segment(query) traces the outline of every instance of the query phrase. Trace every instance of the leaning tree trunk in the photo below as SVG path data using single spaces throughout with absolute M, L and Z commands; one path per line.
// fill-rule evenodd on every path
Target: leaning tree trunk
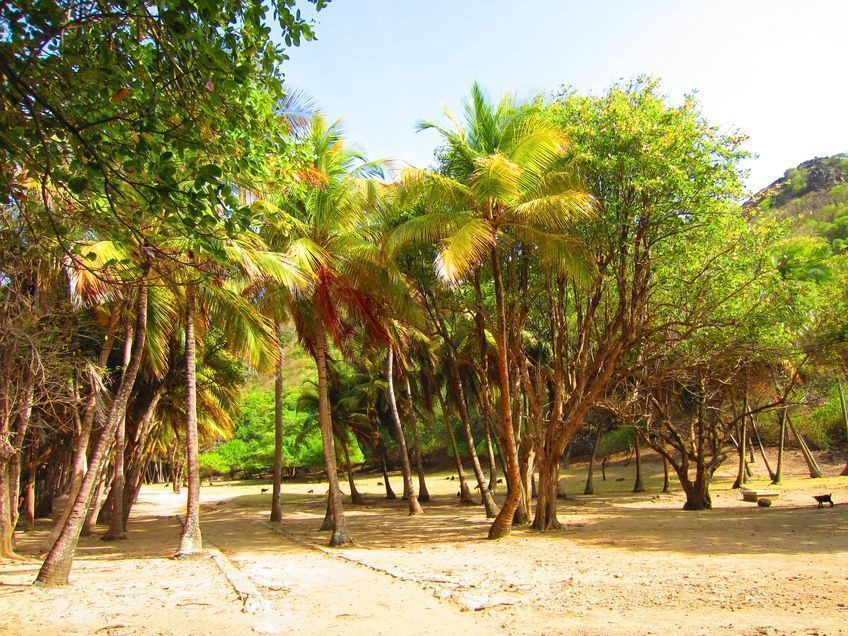
M 275 438 L 272 495 L 270 522 L 278 522 L 282 521 L 281 502 L 282 455 L 283 437 L 283 403 L 282 352 L 280 352 L 280 359 L 276 365 L 275 374 Z
M 393 354 L 393 346 L 389 345 L 387 360 L 387 391 L 389 398 L 390 409 L 398 440 L 398 444 L 402 462 L 402 468 L 404 483 L 404 490 L 406 494 L 410 515 L 419 514 L 423 512 L 416 496 L 412 480 L 410 463 L 404 433 L 402 427 L 395 396 L 393 378 L 394 373 Z
M 345 462 L 345 466 L 351 493 L 351 500 L 353 504 L 360 505 L 365 503 L 363 496 L 358 490 L 355 483 L 347 440 L 343 439 L 341 441 Z
M 443 414 L 448 435 L 455 461 L 457 473 L 460 484 L 460 488 L 458 495 L 462 504 L 472 504 L 474 503 L 468 483 L 465 476 L 461 458 L 459 452 L 454 431 L 449 417 L 444 399 L 441 394 L 441 390 L 436 386 L 436 394 Z
M 118 320 L 119 312 L 115 311 L 110 319 L 109 326 L 97 362 L 97 368 L 101 375 L 96 377 L 93 371 L 90 390 L 86 400 L 72 463 L 72 481 L 69 496 L 59 519 L 53 527 L 50 533 L 40 545 L 41 552 L 48 552 L 52 547 L 65 524 L 73 503 L 79 491 L 86 470 L 87 454 L 96 414 L 96 404 L 100 381 L 103 376 L 101 370 L 105 369 L 114 344 L 114 329 Z M 86 523 L 81 533 L 86 536 Z
M 319 422 L 321 431 L 324 455 L 329 485 L 329 503 L 332 526 L 332 533 L 329 545 L 333 547 L 340 547 L 354 543 L 346 523 L 338 480 L 338 474 L 336 464 L 336 457 L 329 397 L 329 385 L 326 360 L 326 337 L 324 327 L 320 317 L 316 315 L 315 326 L 315 357 L 318 375 L 319 411 Z
M 185 360 L 186 368 L 186 456 L 187 478 L 187 509 L 181 535 L 177 557 L 186 557 L 197 553 L 202 550 L 202 538 L 199 515 L 200 482 L 198 456 L 197 401 L 195 322 L 196 315 L 195 298 L 196 290 L 190 283 L 186 288 Z
M 810 478 L 822 478 L 822 473 L 813 455 L 808 446 L 793 423 L 788 411 L 786 412 L 786 421 L 801 450 L 808 468 Z
M 488 486 L 490 491 L 494 492 L 496 490 L 498 477 L 497 467 L 497 463 L 495 455 L 490 422 L 484 417 L 484 430 L 486 443 L 489 468 L 489 482 Z
M 756 421 L 753 415 L 751 415 L 751 423 L 754 434 L 756 438 L 759 449 L 770 479 L 774 482 L 775 474 L 768 460 L 756 423 Z
M 99 474 L 96 478 L 96 485 L 81 531 L 81 536 L 91 536 L 94 532 L 101 507 L 104 492 L 108 485 L 108 467 L 104 465 L 101 469 Z
M 506 466 L 507 494 L 501 509 L 491 526 L 488 535 L 488 539 L 497 539 L 510 535 L 513 518 L 519 503 L 521 481 L 512 415 L 511 392 L 507 354 L 506 321 L 504 293 L 500 263 L 496 250 L 491 250 L 497 317 L 497 325 L 495 339 L 497 351 L 502 427 L 502 449 Z
M 634 435 L 635 463 L 636 473 L 633 491 L 635 493 L 645 492 L 645 488 L 643 484 L 641 470 L 641 459 L 639 435 L 634 426 Z
M 392 488 L 389 477 L 387 466 L 385 445 L 381 436 L 379 443 L 379 448 L 385 491 L 386 489 L 386 500 L 394 500 L 397 498 Z
M 448 364 L 450 376 L 455 390 L 455 398 L 454 402 L 461 422 L 463 426 L 463 430 L 478 488 L 481 493 L 481 497 L 485 512 L 487 518 L 495 518 L 498 513 L 498 508 L 486 481 L 476 449 L 471 426 L 471 422 L 467 407 L 463 385 L 453 353 L 448 352 Z
M 430 502 L 430 496 L 426 484 L 421 451 L 420 446 L 420 440 L 417 425 L 417 419 L 413 403 L 413 399 L 409 379 L 408 372 L 405 377 L 405 385 L 412 423 L 413 441 L 413 452 L 415 459 L 419 483 L 418 498 L 419 502 Z
M 124 502 L 125 467 L 126 429 L 126 415 L 119 420 L 115 436 L 112 487 L 110 493 L 111 501 L 109 530 L 103 535 L 102 540 L 119 540 L 126 539 L 123 508 Z M 123 359 L 124 370 L 128 366 L 132 350 L 132 344 L 131 329 L 128 329 L 126 334 Z
M 45 585 L 62 585 L 67 584 L 73 560 L 73 556 L 100 471 L 105 459 L 105 453 L 114 437 L 119 421 L 124 417 L 127 405 L 141 362 L 147 330 L 147 310 L 149 265 L 145 264 L 139 285 L 136 312 L 136 323 L 133 347 L 130 363 L 122 376 L 119 388 L 113 400 L 104 429 L 93 450 L 90 464 L 64 527 L 40 569 L 36 582 Z

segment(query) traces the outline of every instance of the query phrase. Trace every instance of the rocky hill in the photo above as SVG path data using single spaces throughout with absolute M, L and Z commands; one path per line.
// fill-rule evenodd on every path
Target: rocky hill
M 848 152 L 829 157 L 812 159 L 786 171 L 785 175 L 760 191 L 744 204 L 745 209 L 763 211 L 772 210 L 781 218 L 791 219 L 792 232 L 796 235 L 819 236 L 827 240 L 834 251 L 839 252 L 848 248 Z

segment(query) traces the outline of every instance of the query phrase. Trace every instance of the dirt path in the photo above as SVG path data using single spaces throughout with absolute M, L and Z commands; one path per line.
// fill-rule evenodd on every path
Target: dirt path
M 258 614 L 242 613 L 242 603 L 211 558 L 175 562 L 169 558 L 178 546 L 179 526 L 174 517 L 184 507 L 184 498 L 160 486 L 146 486 L 132 516 L 129 541 L 105 543 L 94 537 L 82 539 L 69 588 L 45 590 L 31 587 L 39 562 L 0 566 L 0 633 L 17 634 L 232 634 L 253 633 L 348 634 L 356 630 L 379 634 L 441 634 L 497 632 L 515 634 L 848 634 L 848 479 L 835 477 L 842 463 L 825 464 L 826 479 L 806 480 L 803 465 L 795 461 L 771 509 L 743 503 L 725 476 L 714 488 L 715 510 L 701 513 L 682 512 L 680 491 L 659 495 L 660 466 L 647 462 L 644 470 L 648 492 L 636 496 L 628 491 L 633 468 L 623 463 L 609 465 L 607 482 L 596 482 L 596 497 L 577 496 L 560 503 L 563 532 L 541 534 L 522 529 L 500 542 L 485 541 L 487 523 L 479 506 L 460 506 L 455 501 L 456 482 L 446 472 L 428 477 L 433 499 L 422 516 L 409 517 L 402 501 L 385 502 L 378 477 L 360 476 L 359 487 L 366 495 L 366 506 L 348 506 L 348 520 L 358 545 L 346 550 L 320 550 L 329 537 L 317 530 L 324 513 L 324 483 L 284 484 L 284 535 L 267 528 L 269 497 L 261 483 L 206 486 L 202 493 L 203 536 L 221 550 L 267 601 L 268 611 Z M 32 551 L 50 527 L 42 522 L 34 533 L 17 537 L 22 553 Z M 578 492 L 586 471 L 579 466 L 566 474 L 563 483 L 569 493 Z M 833 491 L 837 507 L 816 510 L 811 494 Z

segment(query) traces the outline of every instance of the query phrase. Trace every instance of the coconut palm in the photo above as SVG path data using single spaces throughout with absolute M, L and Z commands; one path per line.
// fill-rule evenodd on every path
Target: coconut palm
M 502 262 L 504 250 L 520 246 L 522 252 L 534 255 L 542 265 L 576 278 L 587 279 L 592 275 L 589 260 L 579 240 L 568 233 L 576 221 L 591 214 L 593 201 L 580 186 L 563 158 L 566 142 L 561 133 L 530 106 L 518 104 L 507 96 L 495 105 L 475 83 L 465 107 L 465 120 L 462 124 L 451 117 L 453 129 L 422 121 L 420 129 L 435 129 L 441 136 L 445 149 L 440 172 L 410 169 L 402 175 L 401 187 L 408 201 L 416 203 L 424 212 L 394 229 L 389 243 L 393 250 L 412 242 L 438 242 L 435 269 L 444 281 L 455 284 L 488 263 L 494 291 L 496 317 L 489 325 L 496 344 L 503 448 L 507 471 L 508 491 L 504 505 L 489 530 L 490 539 L 508 535 L 519 500 L 520 477 L 512 412 L 508 358 L 506 305 Z
M 279 194 L 274 202 L 286 215 L 280 222 L 286 226 L 291 238 L 287 252 L 302 270 L 310 274 L 311 284 L 294 297 L 291 310 L 298 336 L 315 361 L 318 374 L 318 413 L 330 489 L 330 511 L 332 523 L 331 546 L 343 546 L 353 542 L 347 527 L 339 491 L 329 389 L 328 369 L 331 343 L 341 350 L 353 330 L 352 323 L 360 323 L 370 338 L 386 342 L 387 334 L 382 322 L 385 307 L 374 291 L 379 289 L 384 273 L 375 261 L 375 251 L 366 217 L 368 200 L 378 186 L 369 182 L 368 177 L 382 175 L 381 162 L 366 162 L 361 155 L 345 148 L 339 124 L 327 125 L 322 116 L 314 116 L 302 142 L 313 157 L 312 163 L 300 173 L 300 181 Z

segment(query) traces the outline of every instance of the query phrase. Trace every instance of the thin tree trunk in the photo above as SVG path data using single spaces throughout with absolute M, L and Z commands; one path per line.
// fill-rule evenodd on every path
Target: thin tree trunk
M 497 467 L 497 463 L 495 455 L 490 423 L 487 418 L 484 417 L 484 430 L 486 442 L 489 468 L 489 482 L 488 486 L 490 491 L 495 492 L 497 485 L 498 474 Z
M 491 250 L 497 316 L 496 341 L 502 424 L 502 448 L 507 474 L 507 495 L 500 511 L 491 526 L 488 535 L 488 539 L 497 539 L 510 534 L 514 514 L 518 506 L 521 486 L 517 451 L 512 416 L 511 391 L 507 353 L 506 320 L 503 284 L 500 263 L 496 250 Z
M 770 479 L 774 482 L 775 474 L 770 465 L 758 430 L 754 416 L 752 414 L 751 419 L 751 424 L 759 449 Z
M 422 458 L 420 447 L 420 440 L 417 425 L 417 419 L 414 407 L 408 372 L 405 376 L 405 386 L 412 424 L 413 440 L 413 451 L 415 459 L 419 483 L 418 498 L 419 502 L 430 502 L 430 496 L 426 484 Z
M 333 547 L 340 547 L 354 543 L 346 523 L 338 480 L 331 410 L 329 398 L 329 385 L 326 361 L 326 337 L 324 327 L 320 317 L 316 315 L 315 326 L 315 356 L 318 375 L 319 403 L 319 420 L 322 437 L 323 449 L 328 477 L 329 487 L 329 504 L 332 523 L 332 533 L 329 545 Z
M 487 518 L 495 518 L 498 513 L 498 508 L 486 481 L 475 446 L 463 385 L 453 353 L 449 351 L 448 356 L 449 371 L 455 391 L 455 398 L 454 402 L 461 422 L 463 426 L 463 430 L 478 488 L 481 492 L 481 497 L 485 512 Z
M 197 398 L 195 320 L 196 316 L 195 297 L 196 291 L 193 285 L 188 284 L 185 291 L 186 310 L 185 339 L 186 388 L 186 464 L 188 476 L 187 491 L 187 509 L 176 557 L 190 556 L 202 551 L 202 536 L 199 515 L 200 484 L 198 459 Z
M 147 328 L 147 310 L 149 265 L 145 264 L 139 284 L 136 312 L 136 324 L 132 357 L 129 365 L 122 376 L 119 388 L 112 403 L 104 430 L 93 450 L 90 465 L 64 527 L 40 569 L 36 582 L 45 585 L 62 585 L 67 584 L 73 560 L 73 556 L 102 464 L 105 459 L 105 453 L 114 435 L 120 420 L 124 416 L 129 398 L 141 363 Z
M 123 502 L 124 494 L 125 464 L 126 429 L 126 415 L 119 420 L 115 436 L 112 487 L 110 493 L 111 501 L 109 530 L 100 538 L 104 540 L 119 540 L 126 539 L 126 534 L 124 526 Z M 128 367 L 132 349 L 132 327 L 128 325 L 124 348 L 123 361 L 124 370 Z
M 389 478 L 386 459 L 386 451 L 382 436 L 379 441 L 379 448 L 385 491 L 386 489 L 386 499 L 390 500 L 394 500 L 397 498 L 392 488 Z
M 777 463 L 774 475 L 772 479 L 772 484 L 780 484 L 782 480 L 782 473 L 786 434 L 786 409 L 784 408 L 778 411 L 779 434 L 778 451 Z
M 446 429 L 448 433 L 452 451 L 454 456 L 458 478 L 460 483 L 460 489 L 458 493 L 460 503 L 467 504 L 472 504 L 474 503 L 468 483 L 464 473 L 462 462 L 457 444 L 456 439 L 444 399 L 441 394 L 441 390 L 436 386 L 436 394 L 444 417 Z
M 351 500 L 353 504 L 358 505 L 364 504 L 364 498 L 358 490 L 355 483 L 347 440 L 341 440 L 345 460 L 345 464 L 351 495 Z
M 634 437 L 635 459 L 636 476 L 633 491 L 635 493 L 645 492 L 645 488 L 642 480 L 641 469 L 641 459 L 639 435 L 634 426 Z
M 35 520 L 35 501 L 36 497 L 35 486 L 35 481 L 36 465 L 30 461 L 27 470 L 27 477 L 24 489 L 24 499 L 25 503 L 24 508 L 24 518 L 25 530 L 28 532 L 34 528 Z
M 282 351 L 280 351 L 280 358 L 275 371 L 275 437 L 272 494 L 270 521 L 279 523 L 282 519 L 281 500 L 282 457 L 283 435 L 283 381 L 282 372 L 283 368 Z M 279 341 L 279 328 L 278 330 L 278 343 Z
M 662 493 L 668 493 L 670 489 L 669 470 L 669 466 L 668 459 L 663 452 L 662 456 L 663 462 L 663 475 L 664 479 L 663 482 Z
M 395 398 L 393 378 L 394 374 L 393 353 L 393 348 L 391 344 L 388 349 L 387 362 L 387 389 L 392 417 L 395 427 L 402 464 L 402 469 L 404 481 L 404 486 L 410 514 L 419 514 L 423 512 L 416 496 L 412 480 L 410 463 L 404 434 Z
M 85 517 L 84 523 L 81 532 L 81 536 L 91 536 L 94 532 L 101 507 L 104 491 L 107 487 L 108 483 L 108 466 L 101 467 L 100 473 L 97 477 L 97 485 Z
M 600 434 L 600 427 L 598 427 L 594 436 L 588 469 L 586 484 L 584 490 L 584 495 L 589 495 L 594 494 L 593 475 L 596 451 Z

